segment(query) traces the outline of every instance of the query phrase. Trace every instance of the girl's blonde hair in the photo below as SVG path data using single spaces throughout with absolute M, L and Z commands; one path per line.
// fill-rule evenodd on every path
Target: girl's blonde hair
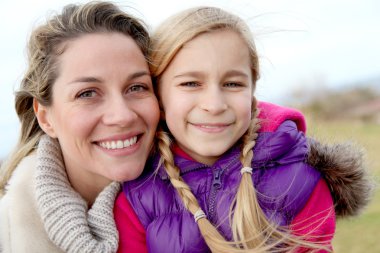
M 21 132 L 15 150 L 9 157 L 1 169 L 0 180 L 0 195 L 4 194 L 4 189 L 15 168 L 21 160 L 35 150 L 39 140 L 43 132 L 38 123 L 33 108 L 33 100 L 35 99 L 43 105 L 48 106 L 52 104 L 52 88 L 59 74 L 59 65 L 58 61 L 60 56 L 64 51 L 64 43 L 71 40 L 87 34 L 115 32 L 121 33 L 134 39 L 136 43 L 146 57 L 148 56 L 149 36 L 145 24 L 141 21 L 132 16 L 125 13 L 112 3 L 106 2 L 90 2 L 82 5 L 68 5 L 63 8 L 62 13 L 52 17 L 44 24 L 36 28 L 31 34 L 28 45 L 28 68 L 23 78 L 19 89 L 15 95 L 15 108 L 21 123 Z
M 212 252 L 280 252 L 292 250 L 301 245 L 312 248 L 319 248 L 319 246 L 293 236 L 287 231 L 276 226 L 269 222 L 259 205 L 252 179 L 250 174 L 244 173 L 241 180 L 235 199 L 230 208 L 231 225 L 234 242 L 227 242 L 207 218 L 199 219 L 198 226 L 205 240 Z M 150 57 L 151 62 L 150 66 L 153 77 L 158 85 L 162 74 L 182 47 L 195 37 L 205 33 L 227 29 L 236 32 L 246 44 L 250 53 L 253 90 L 259 77 L 259 62 L 258 57 L 250 30 L 247 24 L 237 16 L 215 7 L 199 7 L 186 10 L 173 16 L 160 25 L 151 38 L 152 43 Z M 164 166 L 172 184 L 176 189 L 186 208 L 194 215 L 200 207 L 190 188 L 181 177 L 179 168 L 174 163 L 173 155 L 170 148 L 171 144 L 170 135 L 164 131 L 167 127 L 163 121 L 157 134 L 158 140 L 158 148 L 161 154 Z M 256 98 L 252 94 L 252 113 L 250 127 L 241 139 L 242 146 L 240 160 L 243 167 L 250 167 L 254 156 L 253 149 L 259 128 L 257 104 Z

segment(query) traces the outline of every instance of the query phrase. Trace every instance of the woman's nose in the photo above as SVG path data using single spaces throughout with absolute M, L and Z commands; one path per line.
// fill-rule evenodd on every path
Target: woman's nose
M 109 99 L 109 102 L 105 104 L 105 111 L 103 116 L 103 120 L 104 124 L 109 125 L 115 125 L 123 127 L 123 126 L 127 126 L 134 122 L 138 117 L 137 113 L 134 111 L 133 107 L 131 107 L 126 99 L 127 98 L 120 96 L 122 97 Z

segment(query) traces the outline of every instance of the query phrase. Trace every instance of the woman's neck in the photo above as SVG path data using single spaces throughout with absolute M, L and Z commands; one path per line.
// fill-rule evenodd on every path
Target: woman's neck
M 108 185 L 112 182 L 112 181 L 103 177 L 95 177 L 97 176 L 92 177 L 86 174 L 80 173 L 84 170 L 79 169 L 74 171 L 66 168 L 67 175 L 70 183 L 74 190 L 80 194 L 82 198 L 86 201 L 90 208 L 101 191 Z

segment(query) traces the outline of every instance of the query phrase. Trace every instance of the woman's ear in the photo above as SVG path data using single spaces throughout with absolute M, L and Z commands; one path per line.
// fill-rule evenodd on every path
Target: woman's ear
M 50 137 L 55 138 L 57 137 L 54 130 L 51 120 L 49 116 L 50 113 L 47 107 L 42 105 L 34 98 L 33 101 L 33 106 L 34 112 L 38 121 L 39 125 L 44 132 L 50 136 Z

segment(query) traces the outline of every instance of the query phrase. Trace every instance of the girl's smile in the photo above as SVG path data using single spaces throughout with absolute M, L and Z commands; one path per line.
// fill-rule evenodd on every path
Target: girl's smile
M 224 124 L 220 123 L 212 124 L 202 124 L 204 123 L 198 124 L 191 124 L 190 122 L 190 125 L 192 125 L 201 131 L 208 133 L 218 133 L 222 132 L 228 128 L 231 124 Z
M 166 123 L 177 143 L 184 151 L 198 161 L 207 164 L 212 164 L 220 156 L 235 144 L 250 126 L 253 91 L 253 85 L 251 69 L 250 54 L 247 46 L 237 33 L 230 30 L 219 30 L 199 35 L 184 45 L 174 58 L 161 77 L 159 83 L 159 94 L 165 115 Z

